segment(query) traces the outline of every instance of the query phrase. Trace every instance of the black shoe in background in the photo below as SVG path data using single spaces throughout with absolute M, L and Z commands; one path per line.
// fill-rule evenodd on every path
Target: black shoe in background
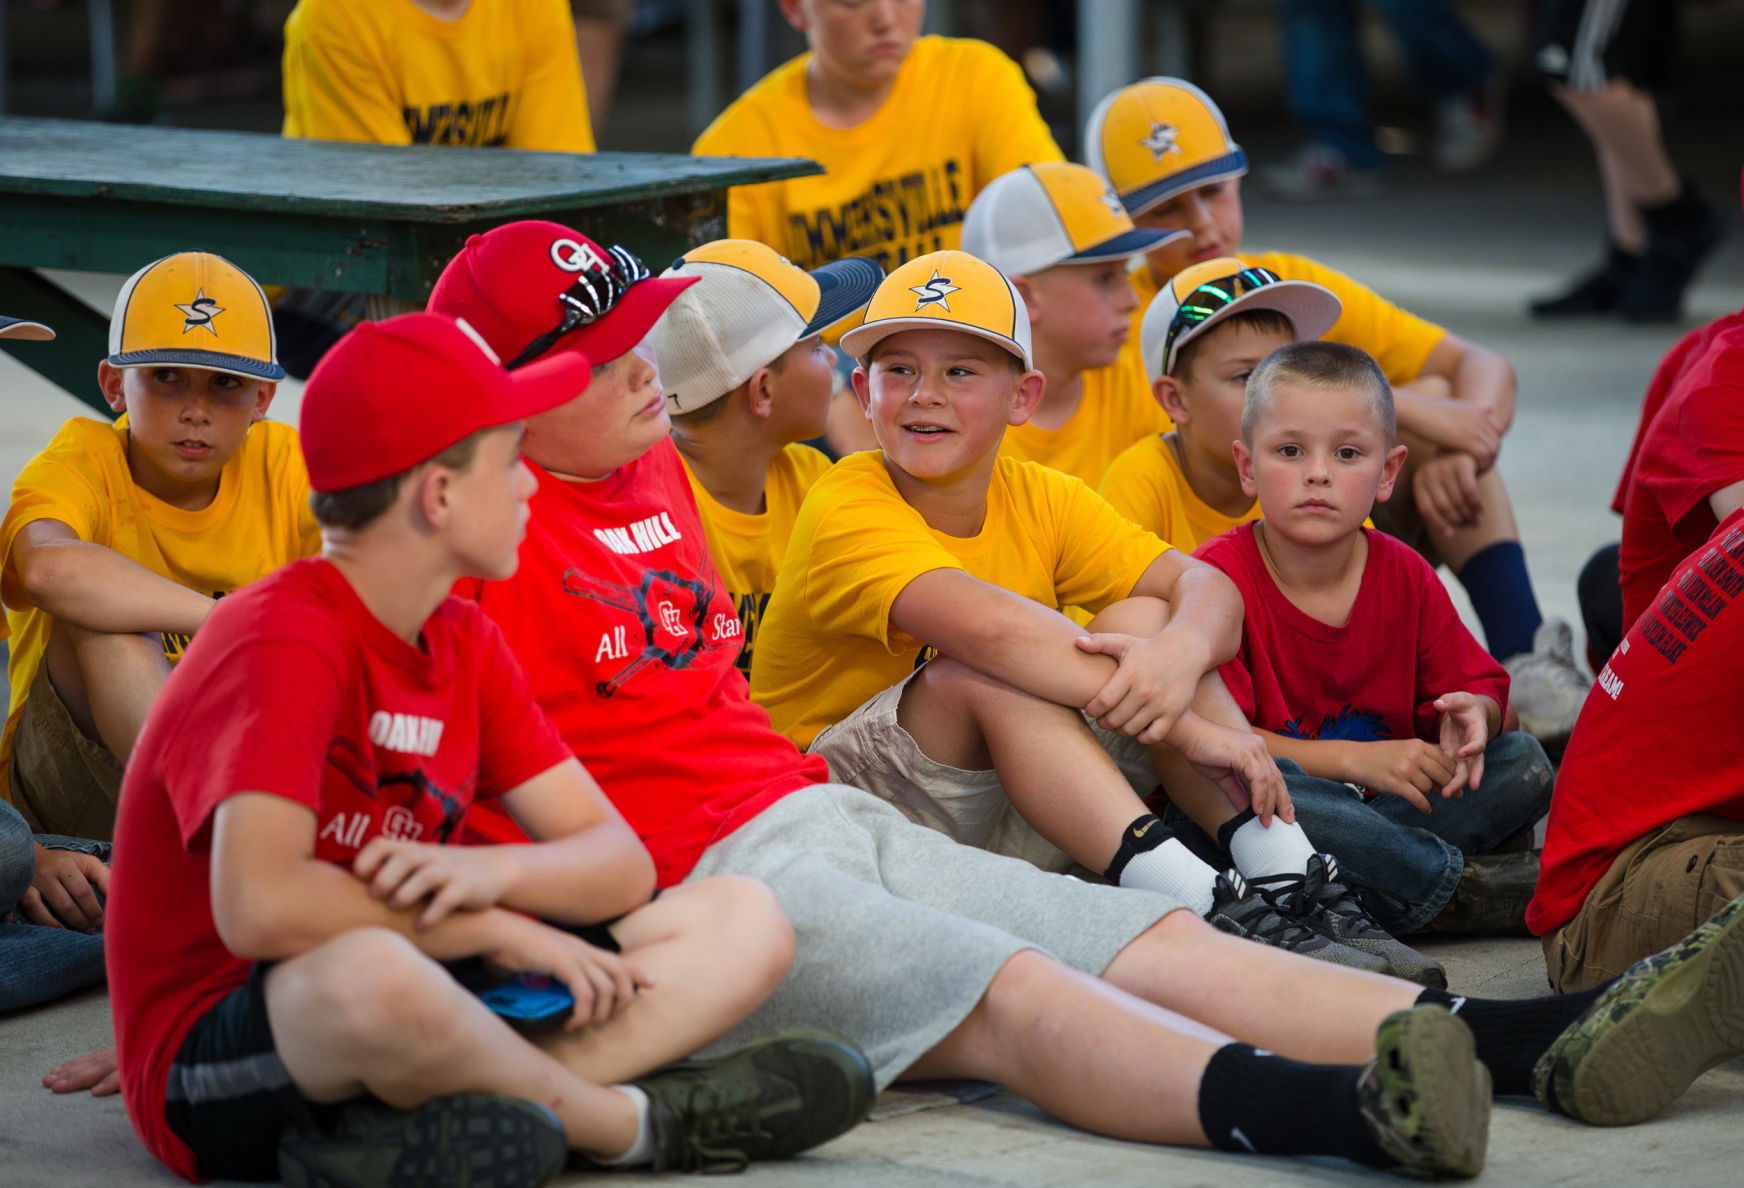
M 1647 247 L 1636 269 L 1625 285 L 1617 303 L 1617 313 L 1626 321 L 1641 323 L 1675 322 L 1681 315 L 1684 294 L 1698 270 L 1723 237 L 1723 227 L 1716 212 L 1687 181 L 1680 195 L 1670 203 L 1641 211 L 1647 230 Z
M 1596 315 L 1615 312 L 1624 292 L 1641 262 L 1641 257 L 1627 252 L 1613 243 L 1609 248 L 1606 259 L 1593 271 L 1577 278 L 1569 288 L 1560 293 L 1529 302 L 1528 309 L 1532 317 L 1553 318 Z

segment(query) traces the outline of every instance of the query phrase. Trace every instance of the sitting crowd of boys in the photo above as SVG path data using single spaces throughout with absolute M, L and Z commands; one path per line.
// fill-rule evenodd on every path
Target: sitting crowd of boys
M 1595 682 L 1580 674 L 1568 625 L 1540 615 L 1497 458 L 1515 409 L 1510 365 L 1305 256 L 1241 253 L 1243 156 L 1210 96 L 1180 79 L 1146 78 L 1107 97 L 1086 128 L 1086 166 L 1062 160 L 1015 65 L 982 43 L 919 36 L 919 4 L 786 3 L 813 47 L 723 112 L 696 151 L 819 159 L 825 174 L 733 192 L 728 238 L 696 247 L 657 275 L 630 253 L 553 222 L 517 221 L 466 241 L 420 312 L 357 325 L 314 368 L 296 429 L 266 419 L 282 370 L 268 293 L 233 263 L 193 249 L 146 264 L 120 290 L 97 380 L 116 421 L 75 418 L 23 469 L 0 531 L 12 698 L 0 747 L 0 1010 L 19 1010 L 108 977 L 117 1045 L 54 1070 L 50 1087 L 122 1093 L 144 1145 L 182 1176 L 388 1185 L 415 1166 L 447 1183 L 542 1184 L 565 1165 L 702 1171 L 797 1155 L 855 1126 L 890 1083 L 964 1077 L 1001 1083 L 1070 1124 L 1119 1138 L 1470 1176 L 1483 1168 L 1492 1095 L 1534 1095 L 1547 1109 L 1603 1126 L 1649 1119 L 1744 1041 L 1744 744 L 1711 694 L 1739 653 L 1744 562 L 1744 313 L 1690 334 L 1656 376 L 1618 499 L 1624 539 L 1582 578 Z M 1508 1002 L 1466 995 L 1404 937 L 1433 932 L 1539 935 L 1556 997 Z M 492 988 L 551 986 L 574 1001 L 531 1022 L 492 1009 Z M 1467 590 L 1488 647 L 1463 625 L 1435 566 Z M 0 336 L 42 339 L 48 328 L 8 317 Z

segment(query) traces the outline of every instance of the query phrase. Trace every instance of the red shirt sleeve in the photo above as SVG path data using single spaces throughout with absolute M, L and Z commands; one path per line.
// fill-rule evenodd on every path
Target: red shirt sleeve
M 528 676 L 509 648 L 498 625 L 473 602 L 465 610 L 474 619 L 476 658 L 479 674 L 480 708 L 479 768 L 476 799 L 496 798 L 573 756 L 557 728 L 537 702 Z
M 1674 407 L 1668 406 L 1662 415 L 1678 418 L 1667 428 L 1662 455 L 1639 473 L 1638 480 L 1661 509 L 1668 524 L 1675 525 L 1717 490 L 1744 479 L 1744 333 L 1737 335 L 1740 340 L 1732 349 L 1714 354 L 1692 369 L 1684 382 L 1688 385 Z
M 1509 678 L 1499 662 L 1492 657 L 1465 626 L 1435 572 L 1413 550 L 1401 547 L 1395 553 L 1409 568 L 1418 593 L 1418 654 L 1415 693 L 1414 723 L 1418 737 L 1431 741 L 1438 737 L 1439 715 L 1432 702 L 1446 694 L 1460 691 L 1495 699 L 1504 715 L 1508 704 Z
M 1672 389 L 1690 361 L 1705 343 L 1713 327 L 1701 326 L 1687 333 L 1663 357 L 1651 380 L 1645 395 L 1637 429 L 1611 505 L 1612 510 L 1619 515 L 1623 514 L 1627 494 L 1648 429 Z

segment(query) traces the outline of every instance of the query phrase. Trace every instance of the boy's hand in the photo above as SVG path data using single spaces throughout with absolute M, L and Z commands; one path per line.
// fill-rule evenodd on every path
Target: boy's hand
M 41 926 L 72 929 L 89 934 L 99 930 L 103 921 L 103 908 L 97 897 L 98 890 L 106 895 L 110 869 L 96 856 L 75 851 L 49 849 L 36 846 L 36 872 L 30 887 L 19 901 L 18 911 L 30 922 Z
M 1456 765 L 1456 772 L 1444 789 L 1443 795 L 1459 795 L 1466 786 L 1476 792 L 1482 780 L 1485 753 L 1490 730 L 1488 709 L 1484 702 L 1470 693 L 1454 692 L 1437 699 L 1432 705 L 1442 713 L 1439 725 L 1439 749 Z
M 1147 746 L 1164 740 L 1190 704 L 1209 665 L 1185 639 L 1173 638 L 1167 630 L 1149 639 L 1111 632 L 1078 637 L 1076 644 L 1084 652 L 1107 655 L 1117 660 L 1117 670 L 1085 708 L 1085 713 L 1105 728 L 1136 739 Z
M 1260 736 L 1217 724 L 1191 711 L 1184 713 L 1166 741 L 1176 748 L 1195 770 L 1218 784 L 1236 810 L 1252 809 L 1265 827 L 1270 827 L 1274 814 L 1288 823 L 1295 823 L 1295 811 L 1281 772 Z
M 564 984 L 575 998 L 575 1009 L 564 1025 L 565 1031 L 605 1023 L 623 1012 L 637 997 L 641 990 L 655 987 L 654 978 L 622 957 L 589 944 L 575 936 L 518 914 L 507 919 L 505 932 L 498 933 L 496 945 L 482 954 L 488 961 L 516 973 L 544 974 Z
M 1451 535 L 1456 529 L 1475 525 L 1483 514 L 1483 503 L 1477 481 L 1480 468 L 1473 456 L 1463 453 L 1447 453 L 1436 456 L 1419 466 L 1413 479 L 1412 497 L 1420 514 L 1444 535 Z
M 367 844 L 351 865 L 354 876 L 367 883 L 372 895 L 395 909 L 406 910 L 427 899 L 429 903 L 416 922 L 419 929 L 428 929 L 458 910 L 476 911 L 496 905 L 506 895 L 517 873 L 513 858 L 498 847 L 464 847 L 411 842 L 378 836 Z
M 1427 795 L 1439 790 L 1444 798 L 1458 795 L 1456 784 L 1460 763 L 1435 745 L 1411 737 L 1411 739 L 1367 741 L 1352 744 L 1351 781 L 1375 792 L 1381 792 L 1401 797 L 1426 814 L 1432 810 Z
M 92 1052 L 65 1062 L 52 1069 L 42 1079 L 42 1084 L 56 1094 L 67 1094 L 89 1089 L 93 1097 L 112 1096 L 119 1091 L 119 1072 L 116 1050 L 111 1047 Z

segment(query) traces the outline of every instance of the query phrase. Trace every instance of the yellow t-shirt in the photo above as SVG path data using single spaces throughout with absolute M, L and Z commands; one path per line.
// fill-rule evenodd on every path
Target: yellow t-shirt
M 999 453 L 1023 461 L 1034 461 L 1078 478 L 1095 490 L 1115 457 L 1134 443 L 1172 428 L 1172 424 L 1154 398 L 1146 377 L 1136 338 L 1131 339 L 1114 364 L 1083 373 L 1084 387 L 1079 406 L 1066 423 L 1054 431 L 1040 428 L 1031 423 L 1007 428 Z
M 1229 517 L 1204 502 L 1190 487 L 1173 450 L 1162 434 L 1153 435 L 1129 447 L 1110 465 L 1101 485 L 1101 494 L 1117 512 L 1139 526 L 1189 552 L 1207 540 L 1261 516 L 1257 499 L 1241 516 Z
M 27 463 L 13 487 L 11 504 L 0 527 L 0 590 L 13 639 L 9 661 L 10 707 L 0 745 L 0 793 L 7 793 L 12 735 L 40 663 L 53 620 L 30 602 L 19 581 L 10 550 L 20 530 L 31 522 L 50 518 L 65 523 L 83 540 L 102 545 L 185 587 L 210 596 L 224 595 L 298 558 L 320 551 L 320 534 L 309 508 L 309 484 L 295 429 L 282 423 L 258 422 L 250 428 L 241 448 L 222 468 L 218 493 L 207 508 L 190 512 L 165 503 L 134 484 L 126 459 L 126 416 L 112 424 L 82 417 L 69 420 L 45 449 Z M 172 664 L 188 642 L 185 636 L 166 633 L 163 643 Z
M 1128 596 L 1147 568 L 1171 547 L 1120 517 L 1084 483 L 1047 468 L 1000 457 L 993 472 L 983 525 L 976 537 L 958 538 L 934 530 L 903 500 L 888 476 L 880 450 L 845 457 L 815 485 L 800 513 L 766 616 L 751 678 L 751 696 L 769 712 L 774 727 L 804 749 L 820 732 L 914 670 L 927 645 L 891 623 L 890 611 L 899 593 L 917 577 L 937 569 L 956 569 L 1054 609 L 1071 603 L 1098 610 Z
M 1035 98 L 1017 65 L 997 49 L 979 41 L 928 36 L 919 38 L 900 69 L 890 97 L 873 117 L 850 129 L 830 129 L 815 119 L 805 91 L 809 52 L 778 67 L 727 108 L 696 141 L 692 151 L 699 155 L 811 158 L 824 166 L 826 174 L 735 188 L 729 192 L 728 235 L 764 242 L 806 270 L 849 255 L 872 256 L 888 271 L 919 255 L 958 247 L 962 220 L 972 199 L 993 179 L 1030 162 L 1064 160 L 1037 110 Z
M 791 443 L 771 462 L 765 487 L 766 508 L 763 514 L 749 514 L 724 506 L 712 496 L 686 465 L 686 473 L 697 503 L 710 556 L 741 619 L 744 643 L 735 665 L 748 679 L 759 627 L 775 584 L 801 504 L 809 490 L 832 465 L 828 456 L 802 443 Z
M 1322 339 L 1364 349 L 1376 359 L 1390 382 L 1396 386 L 1418 379 L 1429 354 L 1446 335 L 1446 330 L 1402 309 L 1354 279 L 1303 256 L 1276 252 L 1238 255 L 1245 265 L 1265 267 L 1283 279 L 1309 281 L 1334 291 L 1343 305 L 1342 316 Z M 1137 342 L 1145 309 L 1161 289 L 1140 256 L 1130 277 L 1142 303 L 1132 319 L 1132 340 Z
M 408 0 L 300 0 L 286 21 L 283 79 L 285 137 L 395 144 L 494 146 L 543 151 L 591 152 L 595 150 L 568 0 L 475 0 L 460 18 L 450 21 L 432 16 Z

